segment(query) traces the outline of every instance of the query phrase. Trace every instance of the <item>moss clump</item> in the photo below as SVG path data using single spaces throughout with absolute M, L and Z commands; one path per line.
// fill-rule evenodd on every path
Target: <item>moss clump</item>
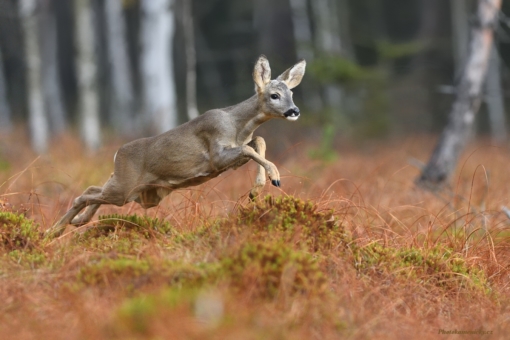
M 195 264 L 187 264 L 178 262 L 162 261 L 157 261 L 153 259 L 144 259 L 140 260 L 128 258 L 103 258 L 81 268 L 78 274 L 78 280 L 83 283 L 90 286 L 119 286 L 129 290 L 135 288 L 140 287 L 153 282 L 164 282 L 171 285 L 199 286 L 206 282 L 215 278 L 218 272 L 218 265 L 205 263 Z
M 153 327 L 166 322 L 166 320 L 175 318 L 177 313 L 181 319 L 185 315 L 192 315 L 194 302 L 199 298 L 200 290 L 193 287 L 190 288 L 170 287 L 151 294 L 145 294 L 125 300 L 119 308 L 117 312 L 115 326 L 112 330 L 112 333 L 120 338 L 125 338 L 126 334 L 132 336 L 133 332 L 142 336 L 152 338 L 153 334 Z
M 73 238 L 74 244 L 91 251 L 105 253 L 113 252 L 118 254 L 133 255 L 139 256 L 143 251 L 151 240 L 164 240 L 172 233 L 172 229 L 169 223 L 158 219 L 145 216 L 129 215 L 113 215 L 99 216 L 99 224 L 96 228 L 91 228 L 81 234 L 75 234 Z
M 47 259 L 46 254 L 42 251 L 37 250 L 35 249 L 24 251 L 16 249 L 9 252 L 6 257 L 15 263 L 23 265 L 30 268 L 35 268 L 39 267 L 45 263 Z
M 429 284 L 449 290 L 456 290 L 463 288 L 479 290 L 489 294 L 490 290 L 487 279 L 483 271 L 475 267 L 468 264 L 461 254 L 457 253 L 446 247 L 438 245 L 431 249 L 410 247 L 397 248 L 397 247 L 384 246 L 376 242 L 374 242 L 362 247 L 354 247 L 355 261 L 355 265 L 358 270 L 363 273 L 375 272 L 388 274 L 407 279 L 413 279 L 425 284 Z
M 99 285 L 99 286 L 120 284 L 129 288 L 133 288 L 141 285 L 150 279 L 151 264 L 146 260 L 139 260 L 124 258 L 119 258 L 117 259 L 102 259 L 87 265 L 81 268 L 78 275 L 78 279 L 82 282 L 89 285 Z
M 31 250 L 40 247 L 43 240 L 42 234 L 39 230 L 38 226 L 33 220 L 27 219 L 24 215 L 13 212 L 0 212 L 0 244 L 3 251 L 24 250 Z
M 114 214 L 110 215 L 105 215 L 99 216 L 99 224 L 96 231 L 97 233 L 104 232 L 108 233 L 118 228 L 132 229 L 138 232 L 147 238 L 155 237 L 157 234 L 170 235 L 172 231 L 172 229 L 169 222 L 161 220 L 157 218 L 152 218 L 147 216 L 129 215 L 123 215 Z
M 96 228 L 92 228 L 82 234 L 75 234 L 72 241 L 76 246 L 82 249 L 99 253 L 114 253 L 120 255 L 131 255 L 142 256 L 149 242 L 146 238 L 135 230 L 123 229 L 117 230 L 116 232 L 110 231 L 99 230 Z
M 222 261 L 223 272 L 230 280 L 232 285 L 240 290 L 253 291 L 257 296 L 273 298 L 282 287 L 288 294 L 301 293 L 323 293 L 325 285 L 325 280 L 317 263 L 307 253 L 297 252 L 281 244 L 249 243 L 231 256 L 225 257 Z
M 340 226 L 334 215 L 332 210 L 323 211 L 319 211 L 319 207 L 314 203 L 310 201 L 305 201 L 290 196 L 275 198 L 271 196 L 266 196 L 263 200 L 249 206 L 240 210 L 236 224 L 255 232 L 254 237 L 258 240 L 263 240 L 269 237 L 283 240 L 286 243 L 290 243 L 294 245 L 298 248 L 303 248 L 315 252 L 328 250 L 341 244 L 345 245 L 347 241 L 347 236 L 344 229 Z

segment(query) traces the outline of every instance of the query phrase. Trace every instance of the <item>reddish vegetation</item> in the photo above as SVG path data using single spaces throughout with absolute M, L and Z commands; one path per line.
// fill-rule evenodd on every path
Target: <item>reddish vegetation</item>
M 341 148 L 336 162 L 328 163 L 308 158 L 309 145 L 301 144 L 267 156 L 281 169 L 283 189 L 266 186 L 265 193 L 274 196 L 249 204 L 248 195 L 256 170 L 252 163 L 200 186 L 175 192 L 158 207 L 145 211 L 135 204 L 102 207 L 98 215 L 115 214 L 159 217 L 158 226 L 146 227 L 142 219 L 119 223 L 104 222 L 109 228 L 68 227 L 65 235 L 54 241 L 43 240 L 38 232 L 48 228 L 88 185 L 102 184 L 109 176 L 116 146 L 106 147 L 94 156 L 82 155 L 82 150 L 74 138 L 62 138 L 48 156 L 37 158 L 21 142 L 0 150 L 0 213 L 14 212 L 38 223 L 37 233 L 28 235 L 21 226 L 26 220 L 14 221 L 0 215 L 0 301 L 0 339 L 49 339 L 204 338 L 235 339 L 268 338 L 308 339 L 363 338 L 437 338 L 440 331 L 492 331 L 492 338 L 507 338 L 510 303 L 509 279 L 510 249 L 509 219 L 501 209 L 510 198 L 510 150 L 480 141 L 466 149 L 450 189 L 435 194 L 416 188 L 413 183 L 419 171 L 409 163 L 409 158 L 427 159 L 434 139 L 427 137 Z

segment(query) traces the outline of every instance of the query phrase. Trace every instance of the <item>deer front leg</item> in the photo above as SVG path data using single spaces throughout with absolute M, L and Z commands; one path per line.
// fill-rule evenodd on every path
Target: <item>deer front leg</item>
M 249 196 L 252 200 L 259 195 L 261 191 L 265 184 L 266 177 L 266 173 L 264 167 L 259 164 L 255 181 L 253 187 L 250 191 Z M 266 144 L 264 139 L 258 136 L 248 143 L 249 147 L 250 146 L 263 158 L 265 159 Z
M 271 162 L 267 160 L 257 153 L 254 148 L 248 145 L 242 145 L 244 146 L 231 148 L 227 147 L 220 147 L 212 156 L 213 165 L 218 169 L 226 169 L 230 168 L 235 164 L 243 164 L 246 162 L 246 158 L 253 160 L 263 167 L 268 174 L 272 184 L 275 186 L 280 187 L 280 175 L 276 166 Z

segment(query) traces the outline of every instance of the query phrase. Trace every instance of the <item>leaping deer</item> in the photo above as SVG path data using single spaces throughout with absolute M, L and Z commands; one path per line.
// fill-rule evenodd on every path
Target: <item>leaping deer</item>
M 303 59 L 287 70 L 276 79 L 272 81 L 269 62 L 265 56 L 261 55 L 256 62 L 253 72 L 256 94 L 243 102 L 223 109 L 213 109 L 194 119 L 171 130 L 157 136 L 135 140 L 122 146 L 114 156 L 114 171 L 110 178 L 102 187 L 92 185 L 73 201 L 73 205 L 57 223 L 47 230 L 47 234 L 57 237 L 62 234 L 67 224 L 82 225 L 89 222 L 102 203 L 120 206 L 135 200 L 145 209 L 156 206 L 166 196 L 177 189 L 201 184 L 219 175 L 229 169 L 236 169 L 252 159 L 259 164 L 254 185 L 249 194 L 252 198 L 258 195 L 265 184 L 267 171 L 272 184 L 280 188 L 280 175 L 276 166 L 265 158 L 266 145 L 263 137 L 253 137 L 254 131 L 263 123 L 273 118 L 280 118 L 294 121 L 298 119 L 300 112 L 293 102 L 291 89 L 300 84 L 305 72 L 306 63 Z M 85 208 L 84 212 L 79 214 Z

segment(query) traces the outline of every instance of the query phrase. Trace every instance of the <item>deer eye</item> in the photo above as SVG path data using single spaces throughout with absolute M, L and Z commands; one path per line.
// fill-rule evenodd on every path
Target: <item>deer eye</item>
M 281 97 L 277 94 L 271 94 L 271 99 L 275 100 L 280 98 Z

